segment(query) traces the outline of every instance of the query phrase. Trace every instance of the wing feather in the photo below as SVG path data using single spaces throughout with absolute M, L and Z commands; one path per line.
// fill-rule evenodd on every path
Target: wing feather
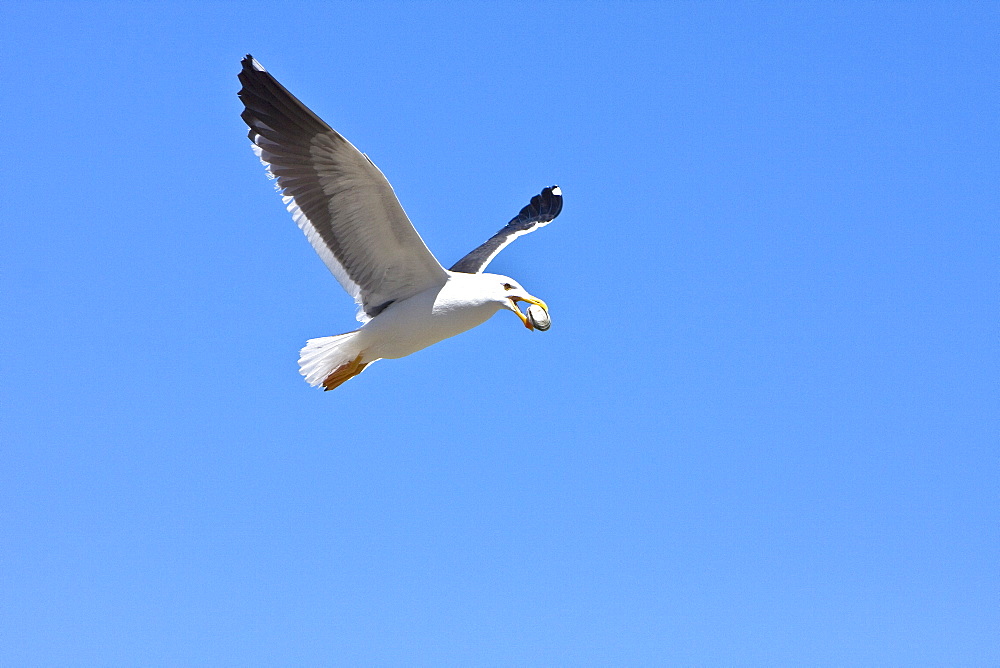
M 447 274 L 412 226 L 384 175 L 369 159 L 298 100 L 248 54 L 242 62 L 240 99 L 246 106 L 241 116 L 250 128 L 248 135 L 255 151 L 276 181 L 288 211 L 335 277 L 360 306 L 358 319 L 364 321 L 373 317 L 393 301 L 406 298 L 447 281 Z
M 562 208 L 562 193 L 558 185 L 543 189 L 540 194 L 533 197 L 529 203 L 508 224 L 489 239 L 453 265 L 449 271 L 469 273 L 482 273 L 495 256 L 515 239 L 546 225 L 558 216 Z

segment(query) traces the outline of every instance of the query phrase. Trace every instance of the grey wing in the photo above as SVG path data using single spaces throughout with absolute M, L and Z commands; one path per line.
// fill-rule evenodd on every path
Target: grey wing
M 239 96 L 245 107 L 241 116 L 247 124 L 253 148 L 274 178 L 289 212 L 332 273 L 360 306 L 358 319 L 365 322 L 394 301 L 401 300 L 447 281 L 447 273 L 417 234 L 382 172 L 364 155 L 291 94 L 249 54 L 242 61 Z
M 450 271 L 470 273 L 481 273 L 497 254 L 516 238 L 546 225 L 558 216 L 562 208 L 562 193 L 558 185 L 543 189 L 540 194 L 533 197 L 527 206 L 503 228 L 484 243 L 468 254 L 451 267 Z

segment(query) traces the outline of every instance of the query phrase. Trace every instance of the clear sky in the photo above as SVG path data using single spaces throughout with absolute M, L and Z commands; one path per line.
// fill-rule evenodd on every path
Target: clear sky
M 1000 665 L 1000 188 L 1000 3 L 849 3 L 5 3 L 0 23 L 4 177 L 0 247 L 0 412 L 0 664 L 7 666 L 664 666 Z M 332 393 L 304 384 L 295 360 L 306 339 L 354 329 L 353 305 L 297 230 L 250 149 L 237 95 L 239 60 L 247 52 L 382 167 L 426 243 L 446 267 L 493 233 L 545 185 L 562 185 L 566 205 L 556 223 L 511 245 L 490 268 L 514 277 L 552 307 L 553 329 L 528 333 L 511 313 L 403 360 L 380 362 Z

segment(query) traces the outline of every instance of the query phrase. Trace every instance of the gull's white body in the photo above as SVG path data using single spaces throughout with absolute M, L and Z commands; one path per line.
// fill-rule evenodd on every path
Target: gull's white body
M 302 351 L 300 361 L 301 371 L 311 385 L 322 384 L 331 371 L 353 360 L 362 367 L 377 360 L 401 358 L 482 324 L 501 309 L 515 310 L 501 285 L 514 282 L 510 278 L 494 274 L 466 274 L 448 271 L 448 279 L 443 285 L 425 290 L 411 297 L 392 304 L 358 330 L 341 335 L 310 340 Z
M 494 315 L 504 305 L 486 297 L 481 287 L 487 278 L 496 283 L 498 276 L 485 274 L 467 275 L 451 273 L 447 282 L 439 288 L 432 288 L 403 301 L 393 304 L 359 330 L 359 342 L 363 342 L 374 358 L 400 358 L 480 325 Z

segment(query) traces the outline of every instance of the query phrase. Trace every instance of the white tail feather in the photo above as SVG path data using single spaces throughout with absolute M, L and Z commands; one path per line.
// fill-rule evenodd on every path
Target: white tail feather
M 311 386 L 319 386 L 328 378 L 333 371 L 359 357 L 362 352 L 357 344 L 357 335 L 360 330 L 334 336 L 311 339 L 301 351 L 299 360 L 300 372 Z

